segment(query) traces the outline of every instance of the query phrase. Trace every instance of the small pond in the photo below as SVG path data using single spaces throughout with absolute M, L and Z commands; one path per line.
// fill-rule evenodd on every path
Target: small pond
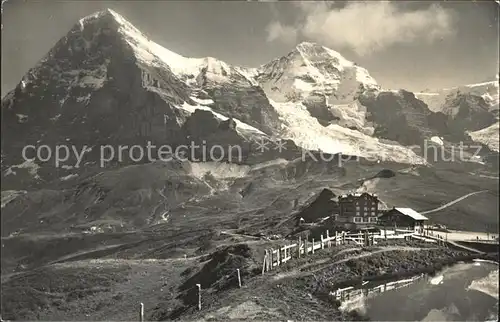
M 370 282 L 362 286 L 339 290 L 333 294 L 342 303 L 341 310 L 356 310 L 376 321 L 498 321 L 498 300 L 499 296 L 498 279 L 499 265 L 494 263 L 479 261 L 471 263 L 460 263 L 445 269 L 432 276 L 422 275 L 386 283 Z

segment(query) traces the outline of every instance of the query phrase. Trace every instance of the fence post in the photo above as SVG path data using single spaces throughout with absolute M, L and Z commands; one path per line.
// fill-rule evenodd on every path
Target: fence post
M 268 260 L 268 251 L 266 248 L 263 262 L 262 273 L 263 276 L 265 272 L 268 264 L 267 262 Z
M 338 241 L 339 236 L 338 231 L 335 231 L 335 246 L 338 246 L 339 244 L 339 239 Z
M 324 249 L 324 241 L 323 234 L 321 234 L 320 239 L 321 245 L 321 249 Z
M 282 247 L 278 246 L 277 253 L 277 266 L 280 266 L 281 262 L 281 248 Z
M 315 250 L 314 251 L 315 241 L 313 237 L 312 242 L 312 254 L 314 254 Z
M 271 248 L 270 253 L 271 263 L 270 261 L 271 269 L 272 271 L 274 268 L 274 260 L 275 262 L 274 250 L 275 249 Z
M 139 316 L 140 322 L 143 322 L 144 320 L 144 305 L 141 301 L 140 306 L 140 312 Z
M 267 249 L 267 257 L 266 261 L 267 271 L 271 271 L 272 269 L 272 251 L 271 249 Z
M 241 282 L 240 269 L 237 269 L 238 284 L 239 288 L 241 288 Z
M 298 242 L 298 258 L 302 257 L 301 256 L 301 238 L 299 235 Z
M 308 239 L 307 237 L 304 241 L 304 256 L 307 256 L 308 254 Z
M 196 285 L 198 289 L 198 310 L 201 310 L 201 284 L 196 284 Z
M 345 231 L 342 231 L 342 245 L 345 245 Z
M 326 230 L 327 246 L 327 248 L 331 247 L 331 243 L 329 234 L 329 230 Z

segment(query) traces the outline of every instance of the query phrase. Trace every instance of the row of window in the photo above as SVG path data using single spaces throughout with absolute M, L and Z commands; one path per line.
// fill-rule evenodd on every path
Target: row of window
M 368 214 L 375 214 L 375 211 L 370 211 L 372 212 L 365 212 L 364 215 L 366 216 Z M 357 211 L 356 214 L 356 216 L 362 216 L 361 212 Z
M 368 222 L 375 223 L 377 222 L 377 217 L 367 217 L 369 218 L 363 217 L 354 217 L 354 221 L 355 223 L 359 223 L 363 222 L 368 223 Z
M 360 211 L 364 210 L 364 212 L 372 211 L 376 211 L 378 209 L 374 207 L 370 208 L 364 207 L 365 208 L 355 207 L 357 208 L 351 207 L 344 207 L 346 208 L 341 208 L 345 211 L 352 211 L 357 210 L 355 211 Z
M 376 207 L 370 207 L 372 208 L 364 207 L 364 211 L 366 212 L 370 209 L 372 210 L 370 211 L 375 211 L 376 209 Z M 360 207 L 358 205 L 356 208 L 356 211 L 360 211 Z
M 375 207 L 368 207 L 360 208 L 358 205 L 357 207 L 353 208 L 355 207 L 343 207 L 342 209 L 346 210 L 347 211 L 351 210 L 351 211 L 355 209 L 356 211 L 360 211 L 362 209 L 366 212 L 371 211 L 375 211 L 378 209 Z

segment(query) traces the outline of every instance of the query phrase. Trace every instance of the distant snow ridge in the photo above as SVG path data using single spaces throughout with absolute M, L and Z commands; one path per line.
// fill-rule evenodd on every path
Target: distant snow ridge
M 465 94 L 473 94 L 482 97 L 487 104 L 493 109 L 498 109 L 499 101 L 499 83 L 497 79 L 496 81 L 492 81 L 465 85 L 457 87 L 447 88 L 438 91 L 420 92 L 415 93 L 415 96 L 426 103 L 431 111 L 438 112 L 442 111 L 442 107 L 450 96 L 456 95 L 460 93 Z

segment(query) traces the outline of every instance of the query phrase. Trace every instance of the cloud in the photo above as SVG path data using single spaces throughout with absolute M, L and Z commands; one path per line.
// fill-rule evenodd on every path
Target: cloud
M 317 11 L 325 10 L 329 10 L 329 7 L 335 3 L 332 1 L 293 1 L 292 4 L 306 13 L 313 13 Z
M 279 21 L 275 21 L 267 26 L 267 32 L 268 34 L 267 39 L 268 43 L 276 40 L 279 40 L 285 43 L 292 44 L 297 42 L 298 31 L 294 27 L 282 25 Z
M 453 13 L 437 5 L 432 5 L 425 9 L 406 11 L 401 10 L 397 3 L 382 1 L 371 1 L 369 2 L 349 2 L 342 8 L 333 8 L 327 2 L 297 2 L 293 4 L 300 10 L 301 18 L 293 25 L 287 26 L 275 21 L 270 24 L 268 29 L 268 41 L 282 40 L 288 42 L 292 39 L 291 35 L 300 36 L 334 48 L 348 48 L 360 55 L 365 55 L 376 51 L 380 51 L 392 45 L 400 43 L 411 43 L 415 41 L 422 41 L 431 42 L 453 34 Z M 274 31 L 273 36 L 269 31 Z

